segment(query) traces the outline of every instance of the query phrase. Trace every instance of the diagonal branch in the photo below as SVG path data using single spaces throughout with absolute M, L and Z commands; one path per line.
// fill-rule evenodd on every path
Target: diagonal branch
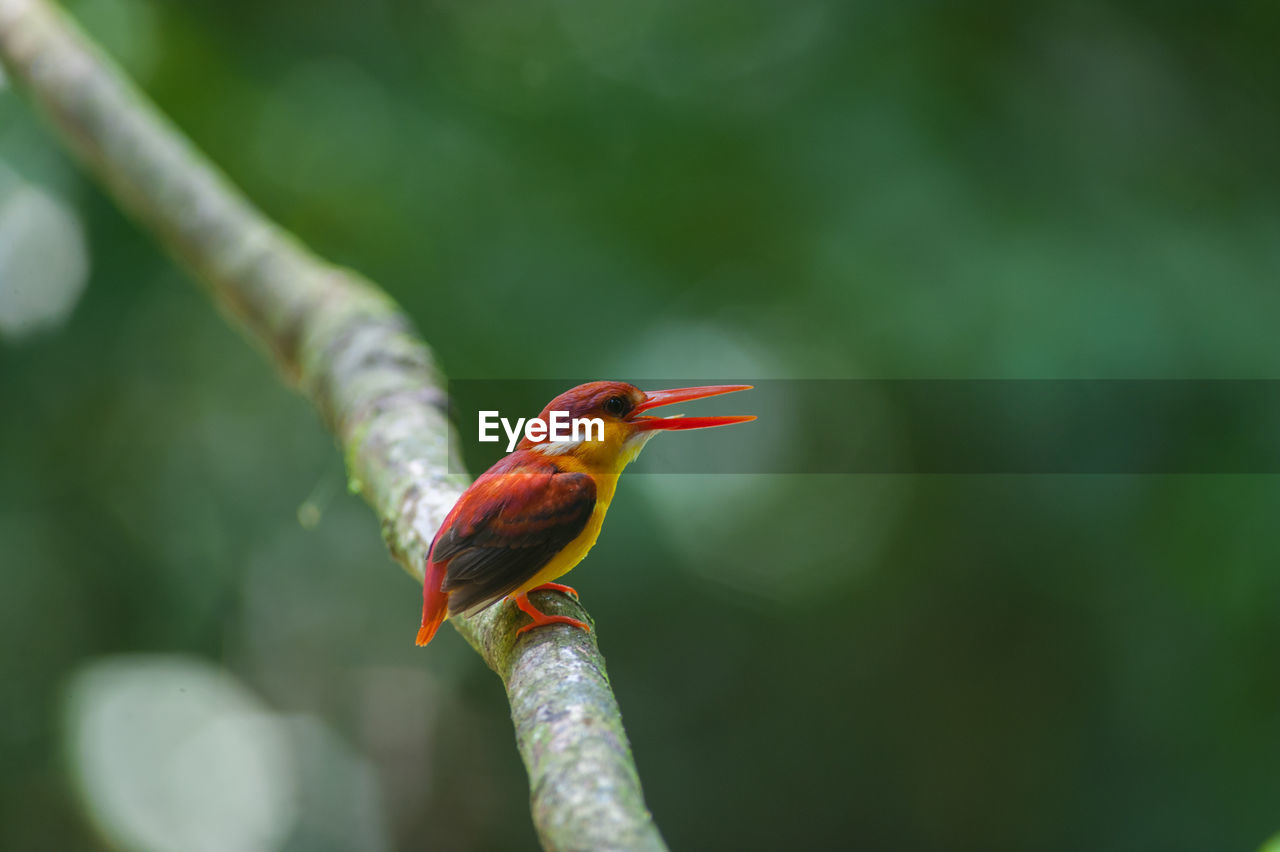
M 350 482 L 377 512 L 390 554 L 420 582 L 424 557 L 436 528 L 465 485 L 463 478 L 448 474 L 450 446 L 443 382 L 429 349 L 415 334 L 407 317 L 382 290 L 357 274 L 322 261 L 255 209 L 130 83 L 61 12 L 43 0 L 0 0 L 0 63 L 46 113 L 66 143 L 118 201 L 207 286 L 214 301 L 233 316 L 313 402 L 344 449 Z M 646 808 L 621 719 L 594 635 L 571 629 L 538 630 L 516 641 L 520 615 L 506 604 L 453 624 L 506 684 L 519 749 L 529 773 L 533 819 L 547 849 L 663 849 L 663 843 Z M 585 618 L 575 603 L 554 595 L 539 606 Z M 411 641 L 414 625 L 406 625 L 406 641 Z

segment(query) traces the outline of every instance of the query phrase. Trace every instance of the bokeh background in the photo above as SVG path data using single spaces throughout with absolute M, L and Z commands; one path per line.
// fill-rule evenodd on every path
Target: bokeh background
M 461 0 L 75 0 L 72 13 L 257 203 L 324 255 L 370 274 L 407 308 L 451 375 L 466 377 L 1276 378 L 1280 294 L 1280 77 L 1276 3 L 941 2 Z M 653 814 L 677 849 L 1256 850 L 1280 829 L 1280 484 L 1274 476 L 644 476 L 625 479 L 601 543 L 573 578 L 596 619 Z M 371 511 L 346 491 L 339 453 L 314 416 L 172 262 L 83 178 L 11 86 L 0 92 L 0 843 L 12 849 L 268 850 L 521 849 L 536 844 L 500 683 L 449 630 L 426 652 L 413 648 L 420 592 L 387 558 Z

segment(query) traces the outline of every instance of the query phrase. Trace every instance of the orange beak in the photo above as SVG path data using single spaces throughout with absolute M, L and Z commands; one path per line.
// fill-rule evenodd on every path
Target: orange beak
M 698 429 L 754 421 L 756 416 L 718 416 L 686 417 L 678 415 L 667 417 L 638 417 L 639 413 L 662 406 L 733 392 L 751 389 L 751 385 L 724 385 L 695 387 L 648 392 L 642 402 L 633 409 L 628 419 L 637 431 Z

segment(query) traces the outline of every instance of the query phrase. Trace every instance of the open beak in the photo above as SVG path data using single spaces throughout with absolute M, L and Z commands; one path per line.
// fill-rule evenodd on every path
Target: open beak
M 667 417 L 635 417 L 642 412 L 662 406 L 733 392 L 751 389 L 751 385 L 724 385 L 686 388 L 647 392 L 643 401 L 632 410 L 630 420 L 638 431 L 699 429 L 745 422 L 755 420 L 756 416 L 716 416 L 686 417 L 678 415 Z

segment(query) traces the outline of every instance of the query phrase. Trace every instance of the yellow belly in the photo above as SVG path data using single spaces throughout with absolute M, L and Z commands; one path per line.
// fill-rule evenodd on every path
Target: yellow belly
M 615 475 L 596 476 L 597 497 L 594 509 L 583 531 L 554 557 L 531 579 L 511 594 L 513 596 L 523 594 L 536 587 L 555 580 L 568 572 L 584 559 L 598 538 L 608 509 L 615 492 L 618 477 Z

